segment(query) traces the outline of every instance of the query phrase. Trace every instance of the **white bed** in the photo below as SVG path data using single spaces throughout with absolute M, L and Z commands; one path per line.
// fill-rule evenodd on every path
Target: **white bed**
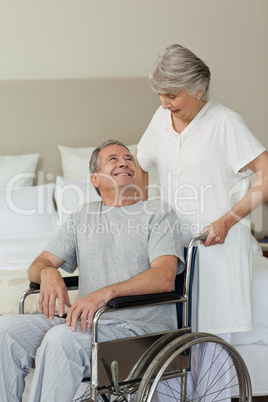
M 7 195 L 7 191 L 0 189 L 0 219 L 1 223 L 0 228 L 0 314 L 14 314 L 18 313 L 18 305 L 20 295 L 29 285 L 27 270 L 32 262 L 41 252 L 56 233 L 59 227 L 59 221 L 54 204 L 54 200 L 55 184 L 47 184 L 39 186 L 33 186 L 17 187 L 12 190 L 12 199 Z M 26 299 L 25 310 L 28 313 L 34 313 L 38 312 L 37 296 Z M 62 271 L 63 276 L 68 276 L 66 272 Z M 73 292 L 72 297 L 77 297 Z

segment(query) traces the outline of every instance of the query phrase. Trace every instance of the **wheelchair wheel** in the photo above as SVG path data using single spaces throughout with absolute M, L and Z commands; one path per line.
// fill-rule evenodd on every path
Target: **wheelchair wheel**
M 200 333 L 188 334 L 178 338 L 169 343 L 156 357 L 145 372 L 139 387 L 136 398 L 136 402 L 206 402 L 231 401 L 231 397 L 236 397 L 241 402 L 252 402 L 252 395 L 250 378 L 246 366 L 238 352 L 230 345 L 219 337 L 210 334 Z

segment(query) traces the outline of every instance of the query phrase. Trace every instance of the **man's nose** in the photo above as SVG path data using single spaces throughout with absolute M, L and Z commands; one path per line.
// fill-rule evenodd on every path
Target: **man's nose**
M 119 167 L 121 168 L 128 167 L 128 162 L 124 159 L 123 158 L 120 162 Z

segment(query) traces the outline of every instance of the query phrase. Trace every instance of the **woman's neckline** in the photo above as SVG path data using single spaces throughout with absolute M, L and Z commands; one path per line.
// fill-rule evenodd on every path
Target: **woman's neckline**
M 206 102 L 196 115 L 181 131 L 177 131 L 175 128 L 171 113 L 170 112 L 170 116 L 171 124 L 172 128 L 176 134 L 181 135 L 186 131 L 189 130 L 187 129 L 193 125 L 196 120 L 202 116 L 207 109 L 209 105 L 210 105 L 212 101 L 206 101 Z

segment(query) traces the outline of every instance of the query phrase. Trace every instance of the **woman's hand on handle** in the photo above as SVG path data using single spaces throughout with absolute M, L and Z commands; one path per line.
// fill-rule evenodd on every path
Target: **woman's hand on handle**
M 202 233 L 207 232 L 208 232 L 208 236 L 205 242 L 202 242 L 206 247 L 217 244 L 223 244 L 228 233 L 229 229 L 229 227 L 219 219 L 206 227 L 203 229 Z

